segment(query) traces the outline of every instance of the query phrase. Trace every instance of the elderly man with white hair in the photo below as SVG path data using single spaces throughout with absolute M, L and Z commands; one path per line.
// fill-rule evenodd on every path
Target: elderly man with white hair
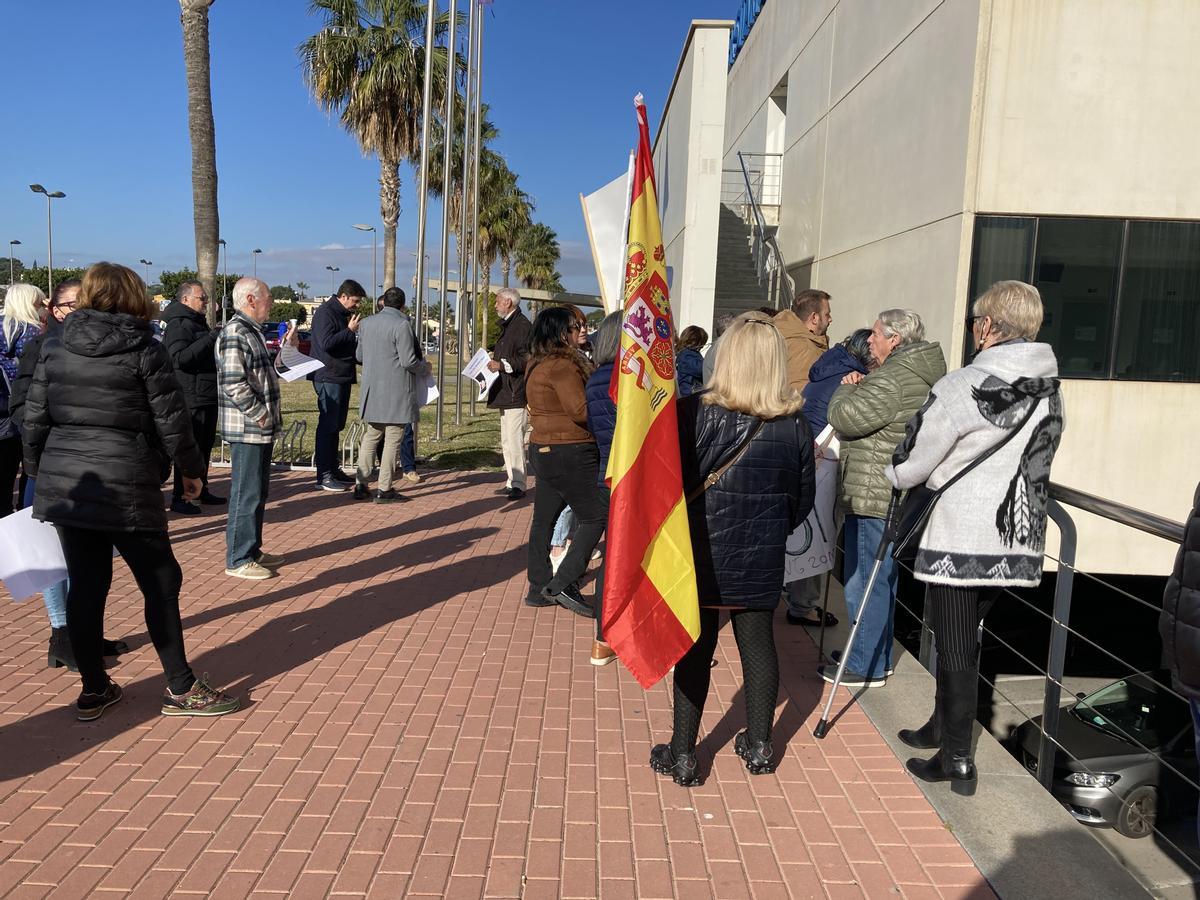
M 496 293 L 494 301 L 500 333 L 487 368 L 500 375 L 491 386 L 487 407 L 501 410 L 501 443 L 506 472 L 506 485 L 496 492 L 517 501 L 523 496 L 526 486 L 526 461 L 525 444 L 528 427 L 524 373 L 529 351 L 529 341 L 532 325 L 520 309 L 520 294 L 514 288 L 503 288 Z
M 262 327 L 269 317 L 272 301 L 268 286 L 260 280 L 248 277 L 240 279 L 233 288 L 234 314 L 222 330 L 215 347 L 217 366 L 221 435 L 231 446 L 232 479 L 226 537 L 227 541 L 226 575 L 254 580 L 271 579 L 284 558 L 261 551 L 263 518 L 267 498 L 273 443 L 282 429 L 282 420 L 278 374 L 264 340 Z M 295 343 L 294 327 L 285 335 L 285 341 Z
M 882 686 L 892 671 L 893 623 L 898 573 L 895 561 L 887 554 L 870 597 L 864 597 L 869 574 L 883 534 L 892 487 L 885 474 L 896 447 L 904 437 L 906 423 L 925 405 L 931 386 L 946 373 L 946 362 L 939 344 L 925 340 L 925 328 L 918 313 L 909 309 L 887 309 L 879 314 L 868 341 L 877 368 L 866 376 L 856 371 L 847 375 L 828 403 L 828 420 L 841 439 L 841 500 L 846 512 L 844 550 L 845 559 L 844 578 L 845 598 L 851 619 L 861 619 L 855 644 L 851 647 L 842 683 L 847 688 Z M 820 669 L 823 679 L 833 682 L 835 666 Z

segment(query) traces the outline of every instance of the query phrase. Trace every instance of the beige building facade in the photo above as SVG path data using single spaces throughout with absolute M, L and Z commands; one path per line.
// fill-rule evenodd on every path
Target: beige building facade
M 729 23 L 694 24 L 655 145 L 668 262 L 689 279 L 673 290 L 680 323 L 711 326 L 713 307 L 702 300 L 708 268 L 688 269 L 692 260 L 718 260 L 712 148 L 720 132 L 719 171 L 736 172 L 747 155 L 778 161 L 778 176 L 761 185 L 761 202 L 773 210 L 779 254 L 796 287 L 816 286 L 834 295 L 832 338 L 871 323 L 882 308 L 907 305 L 919 311 L 953 367 L 963 363 L 967 301 L 1000 277 L 1037 283 L 1048 308 L 1042 339 L 1054 344 L 1064 376 L 1068 423 L 1053 475 L 1058 482 L 1179 520 L 1186 515 L 1200 471 L 1200 227 L 1200 104 L 1193 86 L 1200 82 L 1200 3 L 1179 0 L 766 0 L 749 26 L 739 21 L 736 58 L 729 63 Z M 1174 546 L 1080 514 L 1080 568 L 1103 573 L 1162 574 L 1170 569 Z M 708 48 L 723 32 L 728 40 L 719 63 Z

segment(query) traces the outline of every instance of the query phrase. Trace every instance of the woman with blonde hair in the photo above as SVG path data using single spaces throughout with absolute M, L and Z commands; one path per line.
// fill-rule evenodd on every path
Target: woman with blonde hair
M 199 495 L 204 467 L 185 402 L 168 356 L 150 325 L 153 305 L 139 276 L 125 266 L 102 262 L 89 267 L 82 280 L 76 311 L 65 318 L 61 328 L 46 337 L 29 389 L 23 416 L 26 470 L 37 482 L 33 505 L 34 518 L 54 524 L 59 534 L 68 568 L 67 628 L 83 687 L 75 710 L 79 721 L 92 721 L 123 697 L 120 688 L 105 674 L 101 626 L 112 577 L 114 548 L 119 551 L 144 595 L 146 627 L 165 671 L 168 686 L 160 708 L 164 715 L 216 716 L 236 710 L 238 702 L 195 677 L 186 658 L 179 604 L 183 573 L 172 552 L 161 489 L 175 462 L 183 474 L 185 499 Z
M 909 759 L 907 768 L 924 781 L 950 781 L 955 793 L 971 795 L 977 780 L 972 751 L 972 727 L 977 711 L 978 626 L 1004 588 L 1037 586 L 1041 582 L 1050 468 L 1063 431 L 1063 410 L 1056 357 L 1049 344 L 1036 342 L 1044 314 L 1038 289 L 1016 280 L 997 283 L 977 299 L 968 322 L 976 354 L 969 364 L 941 378 L 933 386 L 928 401 L 907 424 L 905 436 L 885 473 L 892 485 L 903 490 L 925 484 L 934 491 L 964 472 L 940 497 L 921 536 L 913 573 L 925 583 L 937 652 L 935 712 L 922 728 L 900 731 L 900 739 L 916 749 L 938 749 L 932 759 Z
M 0 330 L 0 518 L 13 513 L 13 489 L 22 456 L 21 441 L 17 426 L 10 416 L 10 404 L 12 385 L 17 378 L 20 359 L 27 345 L 41 334 L 41 325 L 45 309 L 45 294 L 33 284 L 19 283 L 9 287 L 6 297 L 2 326 Z
M 700 637 L 674 670 L 674 725 L 670 743 L 657 745 L 651 751 L 651 768 L 685 787 L 700 783 L 695 748 L 723 611 L 728 609 L 742 662 L 747 728 L 735 738 L 734 749 L 752 774 L 773 772 L 778 760 L 770 743 L 778 685 L 778 662 L 773 633 L 773 615 L 780 598 L 787 537 L 811 511 L 814 495 L 813 435 L 800 410 L 803 401 L 788 385 L 786 347 L 779 331 L 762 313 L 743 314 L 725 333 L 708 390 L 681 400 L 679 410 L 682 464 L 701 609 Z

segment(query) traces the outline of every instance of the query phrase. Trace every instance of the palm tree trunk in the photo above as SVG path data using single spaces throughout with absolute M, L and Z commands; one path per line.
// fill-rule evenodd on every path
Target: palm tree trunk
M 188 119 L 192 158 L 193 211 L 197 274 L 208 296 L 216 296 L 215 279 L 218 259 L 219 221 L 214 119 L 212 111 L 208 12 L 213 0 L 180 0 L 183 41 L 188 99 Z M 215 324 L 219 304 L 208 304 L 208 320 L 210 325 Z
M 490 305 L 490 279 L 493 262 L 489 261 L 486 265 L 484 271 L 482 296 L 483 302 L 483 325 L 481 339 L 481 346 L 488 346 L 488 329 Z
M 400 212 L 400 193 L 401 183 L 399 171 L 399 161 L 380 157 L 380 191 L 381 217 L 384 224 L 384 237 L 383 246 L 384 264 L 383 285 L 385 290 L 395 286 L 396 268 L 397 225 Z
M 501 255 L 502 287 L 506 288 L 510 287 L 511 255 L 504 251 Z

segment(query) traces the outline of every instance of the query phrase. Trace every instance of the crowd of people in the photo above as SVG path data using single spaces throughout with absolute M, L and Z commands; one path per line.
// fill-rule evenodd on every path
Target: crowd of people
M 884 539 L 893 491 L 949 485 L 921 537 L 913 572 L 927 587 L 939 659 L 935 709 L 926 725 L 900 734 L 905 743 L 937 753 L 908 762 L 913 775 L 970 789 L 975 779 L 970 737 L 974 715 L 978 624 L 1004 587 L 1037 584 L 1041 575 L 1049 471 L 1064 423 L 1053 350 L 1036 339 L 1044 313 L 1036 288 L 1002 281 L 976 299 L 968 325 L 976 353 L 968 365 L 947 374 L 944 356 L 913 309 L 887 309 L 830 347 L 831 297 L 820 290 L 803 290 L 784 311 L 763 310 L 721 320 L 711 347 L 705 329 L 690 325 L 677 337 L 678 417 L 684 481 L 701 609 L 700 638 L 673 670 L 674 722 L 670 741 L 653 747 L 650 765 L 685 786 L 699 781 L 695 748 L 723 611 L 732 623 L 745 681 L 746 726 L 733 747 L 752 773 L 772 772 L 779 757 L 771 736 L 778 680 L 773 614 L 782 600 L 792 626 L 822 626 L 836 621 L 819 606 L 821 575 L 784 584 L 786 540 L 813 510 L 817 435 L 830 428 L 840 440 L 839 506 L 844 514 L 844 584 L 848 611 L 860 624 L 842 682 L 853 687 L 883 686 L 891 673 L 898 564 L 886 553 L 869 597 L 866 575 Z M 80 672 L 79 719 L 93 719 L 122 697 L 103 660 L 129 648 L 102 635 L 114 550 L 125 559 L 144 595 L 147 628 L 165 672 L 164 715 L 220 715 L 237 709 L 239 701 L 195 677 L 188 664 L 179 611 L 181 572 L 172 552 L 161 488 L 173 476 L 171 511 L 194 516 L 200 504 L 227 505 L 226 575 L 254 580 L 271 579 L 287 561 L 262 547 L 273 444 L 281 432 L 280 365 L 262 335 L 272 304 L 266 283 L 245 277 L 233 287 L 234 313 L 223 328 L 209 327 L 204 285 L 187 281 L 161 316 L 167 326 L 160 342 L 149 324 L 155 312 L 138 275 L 123 266 L 97 262 L 79 282 L 60 283 L 49 302 L 35 286 L 15 285 L 8 293 L 0 342 L 6 415 L 0 421 L 0 476 L 10 486 L 24 468 L 18 498 L 59 531 L 69 577 L 43 594 L 51 628 L 49 660 Z M 621 343 L 622 313 L 612 313 L 589 335 L 584 314 L 570 305 L 545 308 L 530 322 L 517 291 L 503 288 L 494 298 L 500 336 L 491 350 L 489 407 L 500 410 L 505 499 L 519 501 L 536 476 L 528 548 L 526 605 L 562 608 L 597 621 L 591 661 L 601 667 L 615 658 L 602 633 L 603 551 L 609 504 L 606 468 L 617 415 L 608 389 Z M 312 356 L 323 365 L 311 375 L 318 406 L 315 488 L 364 499 L 386 504 L 401 499 L 396 478 L 417 481 L 411 440 L 429 370 L 399 289 L 385 291 L 375 315 L 359 318 L 363 287 L 349 279 L 313 316 Z M 361 365 L 360 416 L 365 426 L 353 476 L 341 471 L 338 446 Z M 230 447 L 232 468 L 228 499 L 208 490 L 208 460 L 218 431 Z M 294 322 L 282 342 L 296 346 Z

